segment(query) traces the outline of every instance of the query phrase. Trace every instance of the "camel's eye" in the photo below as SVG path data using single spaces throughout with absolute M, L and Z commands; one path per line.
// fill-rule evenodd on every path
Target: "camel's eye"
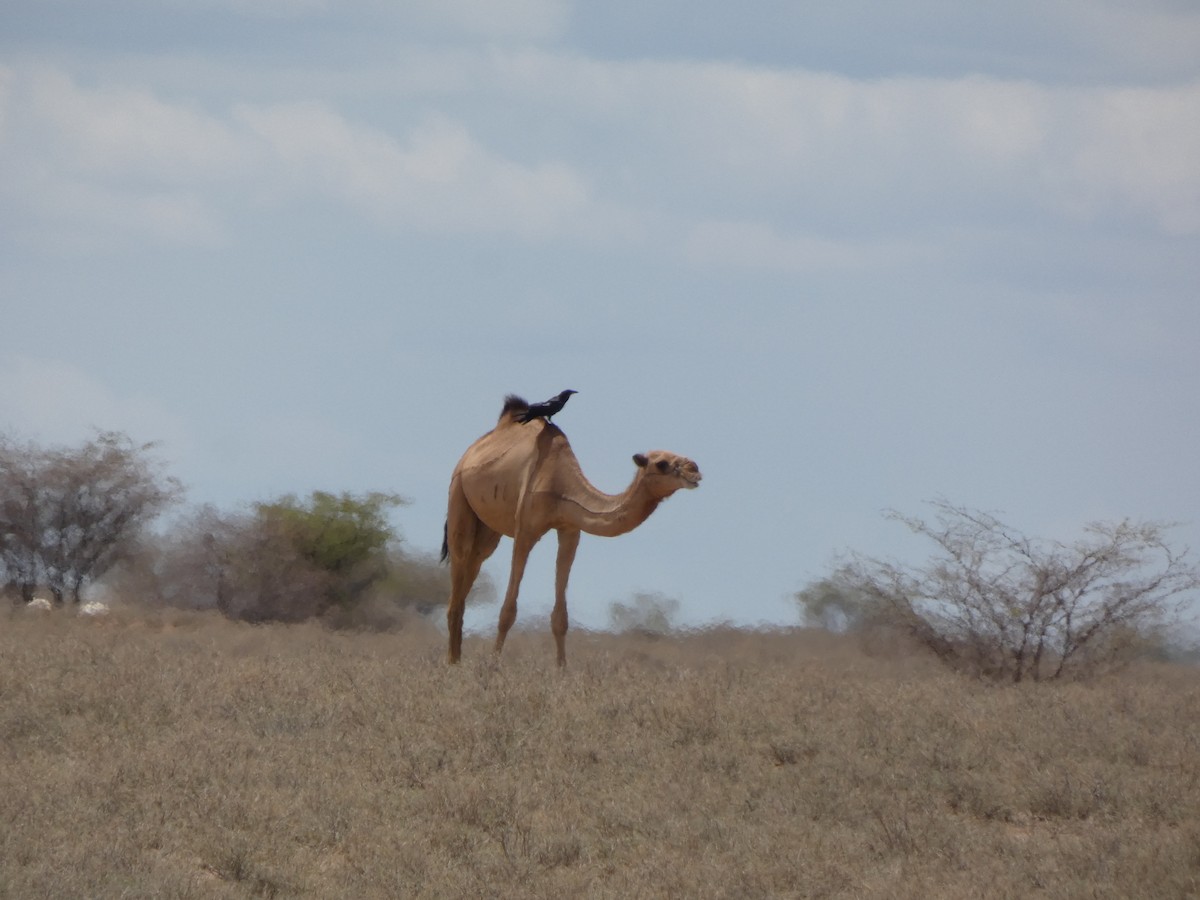
M 666 474 L 670 469 L 670 463 L 666 460 L 659 460 L 656 465 L 658 469 L 661 473 Z

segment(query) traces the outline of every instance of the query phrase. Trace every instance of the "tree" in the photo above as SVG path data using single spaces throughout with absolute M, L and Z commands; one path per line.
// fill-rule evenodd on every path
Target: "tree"
M 666 635 L 672 630 L 674 619 L 681 605 L 677 599 L 667 597 L 660 593 L 636 592 L 629 603 L 614 602 L 610 605 L 609 616 L 614 630 L 623 633 L 636 633 L 644 636 L 659 637 Z
M 6 592 L 11 592 L 14 599 L 31 603 L 42 571 L 38 549 L 44 529 L 42 519 L 45 512 L 41 501 L 40 471 L 42 467 L 41 450 L 32 444 L 23 444 L 0 434 L 0 572 L 3 576 Z
M 148 605 L 198 609 L 215 608 L 230 618 L 254 622 L 276 621 L 297 622 L 315 615 L 322 610 L 332 577 L 304 558 L 277 522 L 264 520 L 252 512 L 223 513 L 209 505 L 192 510 L 140 546 L 139 552 L 128 557 L 109 580 L 117 590 Z
M 0 564 L 6 584 L 28 603 L 38 583 L 44 583 L 59 604 L 67 597 L 78 604 L 84 586 L 105 574 L 115 564 L 130 553 L 148 523 L 183 493 L 177 480 L 162 475 L 162 464 L 151 455 L 154 444 L 135 445 L 125 434 L 104 431 L 78 448 L 44 447 L 0 437 Z
M 120 574 L 122 590 L 154 604 L 188 608 L 216 608 L 229 617 L 250 621 L 299 621 L 318 616 L 333 627 L 386 629 L 401 626 L 409 619 L 445 603 L 449 593 L 449 576 L 433 554 L 407 552 L 385 513 L 403 502 L 397 495 L 378 493 L 360 495 L 316 492 L 303 501 L 291 495 L 235 513 L 223 513 L 209 506 L 192 510 L 144 546 L 144 552 L 129 561 Z M 481 577 L 478 597 L 492 590 L 491 581 Z
M 359 496 L 346 493 L 338 495 L 317 491 L 304 504 L 291 494 L 269 504 L 259 503 L 255 507 L 257 518 L 265 533 L 279 536 L 317 572 L 326 576 L 327 586 L 318 614 L 331 607 L 351 605 L 369 588 L 387 575 L 387 549 L 398 538 L 387 519 L 387 511 L 405 502 L 399 495 L 374 492 Z
M 1163 628 L 1185 593 L 1200 587 L 1200 571 L 1169 546 L 1164 536 L 1170 525 L 1157 522 L 1092 523 L 1084 529 L 1084 537 L 1071 544 L 1025 537 L 991 514 L 936 501 L 933 523 L 892 512 L 888 516 L 936 543 L 937 553 L 925 566 L 915 568 L 859 556 L 834 575 L 836 585 L 870 598 L 887 617 L 948 663 L 1016 682 L 1026 679 L 1058 678 L 1105 660 L 1117 660 L 1135 642 Z

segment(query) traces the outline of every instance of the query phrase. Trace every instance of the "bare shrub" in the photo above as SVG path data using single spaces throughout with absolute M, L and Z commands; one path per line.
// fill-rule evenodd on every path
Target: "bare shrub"
M 1185 592 L 1200 588 L 1200 571 L 1169 546 L 1164 537 L 1168 524 L 1152 522 L 1093 523 L 1085 528 L 1085 537 L 1071 544 L 1025 537 L 991 514 L 936 501 L 934 523 L 892 512 L 889 516 L 936 543 L 938 551 L 926 565 L 917 568 L 860 556 L 834 574 L 833 585 L 851 596 L 863 598 L 890 622 L 948 663 L 992 677 L 1016 682 L 1091 672 L 1105 664 L 1125 662 L 1161 635 Z
M 324 614 L 324 622 L 336 628 L 376 631 L 392 631 L 409 626 L 445 606 L 450 588 L 448 567 L 442 566 L 435 554 L 406 551 L 402 546 L 394 546 L 386 555 L 384 576 L 355 603 L 331 608 Z M 470 594 L 469 603 L 495 601 L 495 586 L 488 574 L 481 572 Z
M 824 578 L 806 587 L 793 595 L 805 626 L 819 628 L 834 633 L 859 632 L 880 618 L 879 604 L 872 596 L 837 578 Z
M 680 608 L 680 601 L 657 592 L 636 592 L 629 603 L 613 602 L 610 606 L 609 617 L 613 630 L 619 633 L 632 633 L 650 637 L 661 637 L 673 630 L 674 620 Z
M 108 582 L 115 593 L 150 605 L 197 609 L 217 609 L 231 618 L 254 622 L 295 622 L 318 616 L 334 628 L 395 630 L 445 604 L 449 591 L 448 573 L 433 555 L 407 551 L 392 531 L 373 530 L 364 538 L 352 522 L 338 521 L 325 530 L 294 514 L 294 508 L 283 516 L 275 504 L 228 514 L 209 506 L 194 509 L 142 546 Z M 471 597 L 477 602 L 495 596 L 492 582 L 483 575 Z
M 202 507 L 175 523 L 173 527 L 142 548 L 112 580 L 115 592 L 154 605 L 199 609 L 216 608 L 229 617 L 253 622 L 272 621 L 301 621 L 317 613 L 328 585 L 328 574 L 315 567 L 298 552 L 284 529 L 248 513 L 224 514 L 211 507 Z

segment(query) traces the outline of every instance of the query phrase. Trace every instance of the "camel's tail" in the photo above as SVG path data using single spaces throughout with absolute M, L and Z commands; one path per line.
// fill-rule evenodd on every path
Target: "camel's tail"
M 444 524 L 443 541 L 440 559 L 444 564 L 448 558 L 449 553 L 448 540 L 448 518 Z

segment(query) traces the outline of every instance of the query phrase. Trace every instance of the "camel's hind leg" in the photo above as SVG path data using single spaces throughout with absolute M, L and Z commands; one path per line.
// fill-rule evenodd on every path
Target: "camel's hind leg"
M 468 594 L 478 576 L 482 564 L 495 550 L 501 535 L 486 526 L 471 509 L 456 482 L 452 487 L 446 529 L 446 547 L 451 569 L 451 589 L 447 613 L 449 640 L 448 661 L 453 664 L 460 660 L 461 654 L 463 615 Z

